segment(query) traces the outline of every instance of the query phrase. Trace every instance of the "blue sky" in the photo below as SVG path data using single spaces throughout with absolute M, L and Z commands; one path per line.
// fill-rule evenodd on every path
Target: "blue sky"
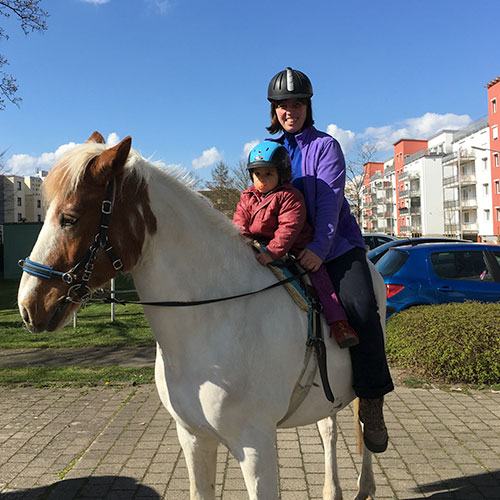
M 400 0 L 321 0 L 274 2 L 255 0 L 248 2 L 224 0 L 42 0 L 41 7 L 50 13 L 47 32 L 24 35 L 15 21 L 0 18 L 11 39 L 0 42 L 0 52 L 10 61 L 7 70 L 17 78 L 23 102 L 19 108 L 9 104 L 0 114 L 0 151 L 7 150 L 5 157 L 11 172 L 29 176 L 38 168 L 48 169 L 69 145 L 84 141 L 96 129 L 112 142 L 131 134 L 134 148 L 144 155 L 167 165 L 179 165 L 207 180 L 215 163 L 220 160 L 235 167 L 252 144 L 268 136 L 269 106 L 265 96 L 270 77 L 287 66 L 302 70 L 311 78 L 314 88 L 313 107 L 316 126 L 338 137 L 347 155 L 352 155 L 356 142 L 377 141 L 379 161 L 391 157 L 391 145 L 401 137 L 428 138 L 442 128 L 459 128 L 487 114 L 487 96 L 484 84 L 500 75 L 498 31 L 500 8 L 499 0 L 424 0 L 404 2 Z

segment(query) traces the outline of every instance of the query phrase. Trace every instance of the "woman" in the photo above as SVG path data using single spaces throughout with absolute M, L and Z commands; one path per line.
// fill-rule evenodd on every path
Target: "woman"
M 271 103 L 271 125 L 267 128 L 270 133 L 283 133 L 277 141 L 285 146 L 290 155 L 292 164 L 292 184 L 303 193 L 306 202 L 308 222 L 314 227 L 314 238 L 299 255 L 300 261 L 306 270 L 314 272 L 324 263 L 350 324 L 359 337 L 360 344 L 350 349 L 353 371 L 355 393 L 360 399 L 359 415 L 364 427 L 364 442 L 369 450 L 376 453 L 385 451 L 388 443 L 388 436 L 383 417 L 383 396 L 394 389 L 386 359 L 383 334 L 361 232 L 344 196 L 345 180 L 345 161 L 340 145 L 333 137 L 315 128 L 312 113 L 311 99 L 313 91 L 309 78 L 302 72 L 287 68 L 271 78 L 268 89 L 268 99 Z

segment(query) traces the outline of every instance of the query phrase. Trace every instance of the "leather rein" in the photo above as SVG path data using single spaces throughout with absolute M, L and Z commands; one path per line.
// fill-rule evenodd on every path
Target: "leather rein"
M 203 305 L 240 298 L 266 291 L 296 280 L 305 275 L 306 270 L 288 278 L 281 280 L 261 289 L 231 296 L 193 301 L 160 301 L 156 302 L 142 301 L 126 301 L 113 297 L 107 297 L 92 299 L 92 292 L 89 286 L 89 281 L 91 277 L 98 252 L 102 249 L 108 256 L 115 271 L 123 270 L 123 263 L 117 255 L 108 240 L 109 220 L 112 212 L 115 186 L 114 179 L 110 179 L 106 187 L 105 196 L 101 206 L 101 216 L 99 230 L 84 257 L 73 267 L 69 271 L 63 272 L 37 262 L 33 261 L 27 257 L 19 261 L 18 265 L 28 274 L 44 279 L 60 279 L 69 286 L 65 300 L 77 304 L 85 304 L 90 301 L 125 304 L 130 303 L 152 306 L 171 307 L 182 307 Z M 82 277 L 77 279 L 80 272 Z

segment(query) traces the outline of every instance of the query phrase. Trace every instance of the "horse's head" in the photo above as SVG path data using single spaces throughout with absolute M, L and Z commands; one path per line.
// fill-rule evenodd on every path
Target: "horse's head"
M 95 131 L 86 143 L 73 149 L 52 169 L 44 182 L 43 188 L 47 210 L 44 224 L 29 258 L 25 261 L 24 270 L 19 289 L 18 300 L 20 312 L 27 327 L 31 332 L 52 331 L 65 325 L 91 292 L 116 275 L 118 269 L 129 270 L 134 266 L 140 255 L 146 232 L 155 232 L 156 220 L 150 209 L 146 182 L 127 163 L 131 151 L 131 138 L 127 137 L 116 146 L 107 149 L 101 135 Z

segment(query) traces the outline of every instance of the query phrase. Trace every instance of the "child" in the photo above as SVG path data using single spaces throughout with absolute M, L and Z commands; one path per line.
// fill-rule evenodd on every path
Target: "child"
M 313 230 L 306 220 L 306 209 L 302 194 L 290 185 L 291 175 L 291 167 L 288 152 L 281 144 L 271 141 L 264 141 L 253 148 L 249 154 L 248 169 L 254 185 L 242 193 L 232 220 L 239 227 L 243 236 L 256 240 L 266 245 L 266 252 L 260 251 L 256 258 L 263 265 L 267 265 L 279 259 L 289 252 L 300 257 L 300 254 L 313 237 Z M 325 268 L 322 265 L 318 271 L 309 273 L 313 285 L 323 306 L 326 319 L 330 326 L 330 336 L 334 334 L 341 348 L 351 347 L 359 343 L 357 335 L 349 325 L 344 311 L 338 300 Z

